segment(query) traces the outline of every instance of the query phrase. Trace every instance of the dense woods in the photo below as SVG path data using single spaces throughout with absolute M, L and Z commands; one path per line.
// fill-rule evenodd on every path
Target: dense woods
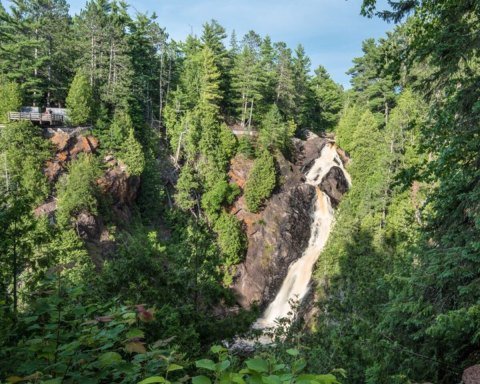
M 65 0 L 12 0 L 6 9 L 0 1 L 0 253 L 0 382 L 55 383 L 367 383 L 459 382 L 464 369 L 479 363 L 480 311 L 480 193 L 479 180 L 480 74 L 478 41 L 480 5 L 476 0 L 389 0 L 389 9 L 378 9 L 375 0 L 364 0 L 361 14 L 395 23 L 395 28 L 380 40 L 363 41 L 363 55 L 352 62 L 350 90 L 334 82 L 323 65 L 313 69 L 302 45 L 293 48 L 251 31 L 241 38 L 214 20 L 206 22 L 200 35 L 190 35 L 183 41 L 173 41 L 152 14 L 134 14 L 123 1 L 91 0 L 73 17 Z M 258 214 L 284 183 L 278 168 L 294 155 L 294 142 L 309 131 L 333 138 L 347 154 L 352 186 L 338 206 L 335 226 L 314 270 L 314 301 L 319 314 L 305 324 L 301 317 L 279 323 L 272 345 L 258 345 L 254 352 L 228 349 L 226 342 L 240 335 L 256 333 L 250 329 L 261 308 L 241 309 L 231 288 L 246 253 L 250 234 L 232 207 L 237 198 L 244 197 L 249 214 Z M 7 113 L 25 106 L 68 108 L 67 133 L 55 133 L 26 121 L 9 122 Z M 238 159 L 252 164 L 244 186 L 234 182 L 229 171 Z

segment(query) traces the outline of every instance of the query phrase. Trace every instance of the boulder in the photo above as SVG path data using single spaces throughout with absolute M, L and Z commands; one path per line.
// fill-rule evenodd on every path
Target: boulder
M 113 210 L 120 220 L 128 220 L 131 215 L 130 208 L 136 199 L 139 192 L 141 179 L 137 176 L 129 176 L 126 172 L 125 168 L 119 163 L 105 172 L 104 176 L 97 181 L 103 194 L 107 194 L 112 198 Z
M 480 365 L 474 365 L 464 370 L 462 377 L 462 380 L 464 384 L 480 384 Z
M 70 140 L 71 138 L 69 134 L 62 131 L 58 131 L 52 134 L 54 135 L 50 138 L 50 139 L 52 143 L 56 146 L 58 151 L 65 151 L 70 144 Z
M 95 216 L 86 211 L 79 214 L 76 219 L 76 224 L 77 232 L 80 237 L 85 240 L 89 240 L 93 239 L 98 238 L 100 233 L 100 229 L 99 225 Z
M 328 173 L 324 176 L 319 186 L 321 190 L 327 194 L 330 198 L 333 207 L 337 207 L 343 195 L 349 188 L 348 182 L 344 175 L 344 174 L 340 167 L 332 167 Z
M 87 137 L 81 136 L 80 136 L 76 138 L 76 141 L 72 148 L 70 148 L 69 152 L 71 157 L 74 158 L 80 153 L 91 153 L 94 151 L 93 150 Z
M 63 172 L 64 171 L 64 167 L 62 166 L 62 162 L 56 161 L 48 160 L 45 165 L 44 172 L 50 182 L 55 182 Z

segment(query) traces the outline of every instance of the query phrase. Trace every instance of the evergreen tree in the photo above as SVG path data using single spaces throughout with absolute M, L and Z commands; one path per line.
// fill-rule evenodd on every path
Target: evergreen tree
M 303 46 L 300 43 L 295 50 L 295 56 L 292 62 L 293 66 L 294 86 L 295 89 L 294 100 L 295 105 L 293 118 L 299 127 L 308 127 L 312 117 L 310 113 L 313 107 L 314 98 L 309 86 L 310 80 L 310 69 L 311 61 L 306 54 Z
M 63 176 L 59 182 L 57 192 L 57 219 L 60 226 L 64 227 L 73 224 L 74 217 L 83 211 L 93 214 L 97 214 L 98 205 L 97 196 L 98 194 L 96 181 L 100 174 L 98 165 L 95 158 L 90 155 L 83 155 L 71 163 L 68 170 L 68 174 Z
M 255 103 L 261 102 L 262 96 L 260 91 L 261 81 L 260 61 L 258 49 L 252 49 L 248 44 L 244 44 L 242 51 L 236 58 L 233 70 L 233 88 L 237 95 L 238 100 L 237 102 L 241 125 L 243 126 L 247 125 L 250 130 L 254 108 Z
M 249 210 L 255 213 L 259 211 L 264 201 L 269 197 L 276 185 L 276 171 L 273 156 L 265 149 L 256 160 L 247 181 L 245 188 L 245 199 Z
M 6 20 L 0 33 L 5 39 L 0 55 L 0 71 L 20 83 L 25 94 L 30 101 L 37 104 L 44 102 L 49 106 L 62 103 L 66 95 L 66 85 L 72 75 L 70 68 L 72 67 L 71 63 L 70 24 L 70 19 L 68 13 L 68 6 L 65 0 L 56 0 L 48 2 L 37 0 L 13 0 L 11 4 L 11 9 L 9 13 L 2 11 L 2 19 Z
M 291 122 L 286 123 L 277 106 L 274 103 L 267 114 L 263 118 L 261 127 L 259 133 L 258 142 L 262 148 L 271 150 L 278 149 L 287 154 L 291 145 L 291 141 L 296 129 L 295 123 Z
M 68 119 L 71 124 L 77 126 L 91 122 L 92 120 L 94 104 L 92 88 L 86 76 L 82 73 L 78 72 L 72 82 L 66 101 L 66 105 L 68 109 Z
M 315 105 L 314 110 L 317 115 L 315 118 L 318 129 L 325 131 L 330 131 L 337 125 L 343 105 L 343 92 L 342 87 L 334 82 L 330 77 L 324 67 L 320 66 L 315 70 L 315 76 L 312 80 L 311 87 L 314 93 L 315 101 Z
M 8 120 L 8 112 L 13 111 L 19 111 L 22 104 L 22 97 L 21 92 L 19 86 L 15 82 L 9 81 L 4 77 L 0 77 L 0 123 L 6 123 Z
M 292 66 L 291 50 L 287 47 L 285 43 L 275 43 L 275 49 L 277 53 L 276 74 L 275 97 L 275 101 L 281 111 L 289 118 L 294 118 L 295 102 L 296 95 L 294 79 L 294 74 Z
M 127 165 L 127 173 L 131 176 L 139 176 L 142 174 L 145 167 L 145 157 L 142 146 L 136 139 L 134 134 L 134 130 L 130 128 L 126 139 L 122 146 L 122 150 L 119 154 L 119 158 Z

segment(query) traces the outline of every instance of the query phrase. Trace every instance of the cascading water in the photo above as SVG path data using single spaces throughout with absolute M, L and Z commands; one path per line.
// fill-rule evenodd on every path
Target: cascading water
M 313 165 L 307 173 L 305 183 L 316 187 L 316 195 L 313 202 L 311 232 L 308 245 L 300 258 L 290 265 L 288 272 L 277 295 L 267 308 L 262 317 L 256 321 L 253 327 L 259 329 L 274 328 L 276 324 L 275 320 L 282 318 L 291 318 L 292 314 L 291 300 L 302 300 L 308 292 L 313 268 L 328 239 L 334 220 L 334 211 L 330 199 L 318 186 L 326 174 L 335 166 L 341 169 L 349 185 L 351 181 L 350 177 L 344 168 L 336 149 L 336 145 L 328 142 L 321 151 L 320 157 L 316 159 Z

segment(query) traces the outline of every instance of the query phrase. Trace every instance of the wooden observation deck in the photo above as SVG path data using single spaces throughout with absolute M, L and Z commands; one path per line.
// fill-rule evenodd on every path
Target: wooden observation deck
M 37 122 L 41 125 L 49 124 L 50 125 L 61 125 L 65 123 L 65 115 L 46 112 L 8 112 L 8 121 L 26 121 Z

